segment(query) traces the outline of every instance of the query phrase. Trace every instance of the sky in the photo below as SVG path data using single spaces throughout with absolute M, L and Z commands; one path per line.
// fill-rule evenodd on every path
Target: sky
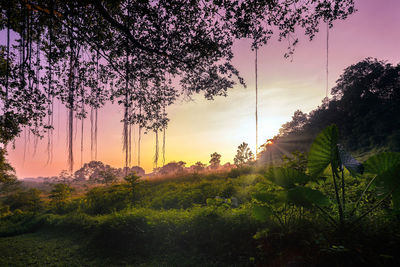
M 250 40 L 241 40 L 234 43 L 234 57 L 233 62 L 246 82 L 247 88 L 237 85 L 229 91 L 227 97 L 218 97 L 211 101 L 207 100 L 201 95 L 194 96 L 192 101 L 181 99 L 167 109 L 170 121 L 166 134 L 166 163 L 183 160 L 189 166 L 198 161 L 209 164 L 210 154 L 217 152 L 222 155 L 221 162 L 232 162 L 239 144 L 246 142 L 255 152 L 255 53 L 250 48 Z M 300 31 L 296 34 L 300 40 L 292 59 L 283 58 L 287 48 L 287 42 L 279 42 L 274 39 L 267 45 L 258 50 L 258 80 L 259 96 L 258 101 L 259 135 L 259 145 L 276 135 L 281 125 L 290 120 L 294 112 L 299 109 L 306 113 L 318 107 L 325 96 L 326 70 L 326 27 L 322 27 L 320 31 L 311 42 Z M 345 68 L 366 58 L 370 57 L 396 64 L 400 63 L 400 0 L 355 0 L 357 12 L 344 21 L 335 21 L 329 33 L 329 88 L 333 87 Z M 56 105 L 53 156 L 52 161 L 47 164 L 46 139 L 40 140 L 34 152 L 34 138 L 23 132 L 15 143 L 15 148 L 8 150 L 9 160 L 15 168 L 18 178 L 57 175 L 63 170 L 67 169 L 66 110 L 61 106 Z M 124 155 L 122 151 L 122 108 L 116 105 L 107 104 L 99 113 L 98 155 L 97 159 L 114 167 L 122 167 L 124 163 Z M 155 146 L 155 137 L 153 133 L 142 136 L 141 153 L 141 166 L 149 173 L 155 167 L 153 161 Z M 90 125 L 88 120 L 85 124 L 83 163 L 90 161 Z M 80 143 L 80 134 L 78 130 L 74 146 L 75 170 L 81 168 Z M 132 165 L 137 165 L 137 149 L 135 151 Z M 138 129 L 134 134 L 137 143 Z M 24 140 L 28 141 L 25 147 Z

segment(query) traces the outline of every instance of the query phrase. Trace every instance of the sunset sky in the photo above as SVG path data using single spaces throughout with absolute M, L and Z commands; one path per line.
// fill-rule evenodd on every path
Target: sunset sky
M 213 101 L 206 101 L 202 95 L 194 95 L 194 101 L 180 100 L 168 109 L 170 121 L 166 135 L 166 162 L 184 160 L 188 167 L 198 161 L 208 164 L 211 153 L 216 152 L 222 154 L 221 163 L 232 162 L 238 145 L 247 141 L 254 153 L 255 147 L 255 88 L 254 53 L 250 49 L 250 40 L 241 40 L 234 44 L 234 63 L 247 83 L 247 88 L 237 85 L 229 91 L 227 97 L 218 97 Z M 259 144 L 276 135 L 281 125 L 290 119 L 294 111 L 298 109 L 308 112 L 317 107 L 325 96 L 326 32 L 324 25 L 313 41 L 309 42 L 300 31 L 296 34 L 300 39 L 292 60 L 283 58 L 288 43 L 274 40 L 268 45 L 261 48 L 258 53 L 259 101 Z M 397 64 L 400 62 L 400 0 L 355 0 L 357 12 L 344 21 L 334 21 L 334 27 L 330 31 L 329 74 L 329 86 L 333 87 L 336 81 L 345 68 L 367 57 L 371 57 Z M 28 177 L 58 175 L 62 169 L 67 169 L 66 124 L 66 110 L 62 107 L 59 115 L 56 104 L 55 117 L 61 119 L 55 123 L 54 140 L 54 157 L 51 164 L 46 164 L 46 139 L 40 140 L 36 152 L 33 156 L 33 140 L 31 136 L 30 145 L 26 147 L 24 161 L 24 132 L 17 140 L 15 149 L 9 149 L 9 160 L 15 168 L 19 178 Z M 99 112 L 98 160 L 115 167 L 122 167 L 124 163 L 124 156 L 122 152 L 122 107 L 109 104 Z M 152 171 L 155 142 L 154 134 L 143 135 L 141 162 L 147 173 Z M 90 161 L 90 125 L 88 120 L 85 125 L 85 147 L 84 162 Z M 78 130 L 75 145 L 75 161 L 74 170 L 80 168 L 80 134 Z M 137 163 L 136 153 L 133 166 Z

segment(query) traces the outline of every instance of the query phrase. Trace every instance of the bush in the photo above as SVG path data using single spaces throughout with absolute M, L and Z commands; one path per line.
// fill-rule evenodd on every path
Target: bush
M 13 214 L 10 214 L 0 219 L 0 237 L 11 236 L 33 231 L 39 228 L 42 224 L 42 218 L 34 213 L 30 212 L 24 212 L 18 209 L 16 209 Z
M 130 257 L 136 260 L 153 258 L 154 256 L 163 257 L 170 257 L 176 255 L 186 259 L 192 257 L 195 261 L 207 254 L 207 262 L 217 262 L 216 266 L 223 266 L 235 264 L 239 262 L 248 262 L 249 257 L 254 256 L 256 249 L 256 244 L 252 237 L 256 232 L 260 224 L 251 217 L 249 209 L 245 208 L 237 209 L 232 209 L 224 207 L 196 207 L 186 210 L 166 210 L 160 211 L 149 209 L 131 209 L 100 216 L 92 216 L 81 213 L 73 213 L 66 215 L 47 214 L 41 217 L 41 225 L 68 230 L 81 231 L 89 242 L 90 247 L 95 249 L 101 255 L 118 259 Z M 172 263 L 168 265 L 180 265 L 171 259 Z
M 24 211 L 33 212 L 37 212 L 43 209 L 43 202 L 40 197 L 41 192 L 37 189 L 33 188 L 26 191 L 19 190 L 11 194 L 7 195 L 3 202 L 4 204 L 9 206 L 10 211 L 14 211 L 17 209 Z
M 89 214 L 95 215 L 98 214 L 105 214 L 110 213 L 115 211 L 119 211 L 127 207 L 131 202 L 131 189 L 124 184 L 118 184 L 107 187 L 96 187 L 87 192 L 83 200 L 83 211 Z
M 228 174 L 228 177 L 232 178 L 236 178 L 242 175 L 244 175 L 249 174 L 253 172 L 254 168 L 250 166 L 245 166 L 247 165 L 232 169 Z
M 51 199 L 50 204 L 55 212 L 61 214 L 71 211 L 70 199 L 73 189 L 69 185 L 60 183 L 54 185 L 49 197 Z

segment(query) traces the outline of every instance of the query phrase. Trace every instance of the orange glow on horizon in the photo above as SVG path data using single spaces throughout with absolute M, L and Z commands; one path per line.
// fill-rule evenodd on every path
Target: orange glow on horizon
M 208 165 L 212 153 L 216 152 L 221 154 L 221 163 L 232 162 L 237 152 L 238 145 L 245 142 L 252 148 L 256 148 L 254 110 L 255 106 L 254 51 L 251 50 L 251 40 L 244 39 L 234 42 L 233 50 L 234 56 L 232 62 L 246 82 L 246 88 L 238 84 L 228 91 L 228 97 L 217 97 L 212 101 L 205 100 L 203 94 L 191 95 L 192 102 L 184 98 L 178 100 L 166 110 L 170 119 L 166 132 L 165 163 L 183 160 L 188 167 L 198 161 Z M 259 152 L 269 146 L 276 146 L 271 137 L 277 135 L 282 124 L 291 120 L 294 111 L 299 110 L 307 113 L 316 108 L 325 96 L 326 80 L 325 68 L 326 64 L 326 43 L 325 26 L 311 42 L 299 32 L 299 43 L 291 61 L 283 57 L 287 49 L 286 44 L 279 42 L 274 38 L 258 50 L 258 122 Z M 400 26 L 400 0 L 387 0 L 384 5 L 380 1 L 368 0 L 356 0 L 357 12 L 346 20 L 334 22 L 334 26 L 330 31 L 329 55 L 330 59 L 328 86 L 332 88 L 344 69 L 368 57 L 386 60 L 390 63 L 398 64 L 400 57 L 398 50 L 400 46 L 400 35 L 396 34 Z M 50 158 L 47 148 L 47 137 L 36 139 L 29 132 L 28 128 L 23 130 L 13 145 L 7 149 L 9 162 L 15 167 L 18 178 L 57 175 L 63 170 L 67 169 L 67 154 L 66 139 L 67 111 L 63 105 L 56 103 L 54 110 L 55 121 Z M 117 168 L 123 168 L 125 159 L 122 138 L 124 110 L 116 103 L 107 103 L 98 113 L 98 154 L 95 159 Z M 81 134 L 80 128 L 74 133 L 74 172 L 84 164 L 94 159 L 91 152 L 90 123 L 87 119 L 84 124 L 83 142 L 84 146 L 82 155 L 80 150 Z M 155 166 L 154 160 L 156 137 L 153 132 L 141 135 L 140 152 L 140 165 L 149 174 Z M 139 128 L 136 126 L 132 128 L 132 166 L 138 165 Z M 0 34 L 0 44 L 6 43 L 6 31 L 2 30 Z M 74 120 L 74 125 L 78 125 L 79 121 Z M 160 152 L 159 159 L 164 158 Z M 158 166 L 163 165 L 160 159 Z

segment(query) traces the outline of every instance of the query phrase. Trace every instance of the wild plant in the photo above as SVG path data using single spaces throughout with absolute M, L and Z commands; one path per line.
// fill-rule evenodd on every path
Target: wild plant
M 273 192 L 262 191 L 254 195 L 254 216 L 264 221 L 274 216 L 283 225 L 282 220 L 278 217 L 276 205 L 278 199 L 282 203 L 308 209 L 316 209 L 332 224 L 340 229 L 353 227 L 365 217 L 390 199 L 394 210 L 400 210 L 400 153 L 390 152 L 380 153 L 372 156 L 363 163 L 361 163 L 351 156 L 338 142 L 338 129 L 334 124 L 326 128 L 316 137 L 311 146 L 308 155 L 307 172 L 302 172 L 296 169 L 280 167 L 270 168 L 264 175 L 267 181 L 279 188 Z M 351 202 L 346 196 L 347 187 L 345 176 L 345 171 L 350 173 L 351 179 L 364 175 L 363 179 L 369 179 L 364 189 L 355 202 Z M 323 179 L 332 182 L 335 195 L 331 198 L 319 190 L 311 187 L 310 185 Z M 360 209 L 360 204 L 368 192 L 373 192 L 378 200 L 370 207 L 365 210 Z M 328 177 L 325 175 L 329 172 Z

